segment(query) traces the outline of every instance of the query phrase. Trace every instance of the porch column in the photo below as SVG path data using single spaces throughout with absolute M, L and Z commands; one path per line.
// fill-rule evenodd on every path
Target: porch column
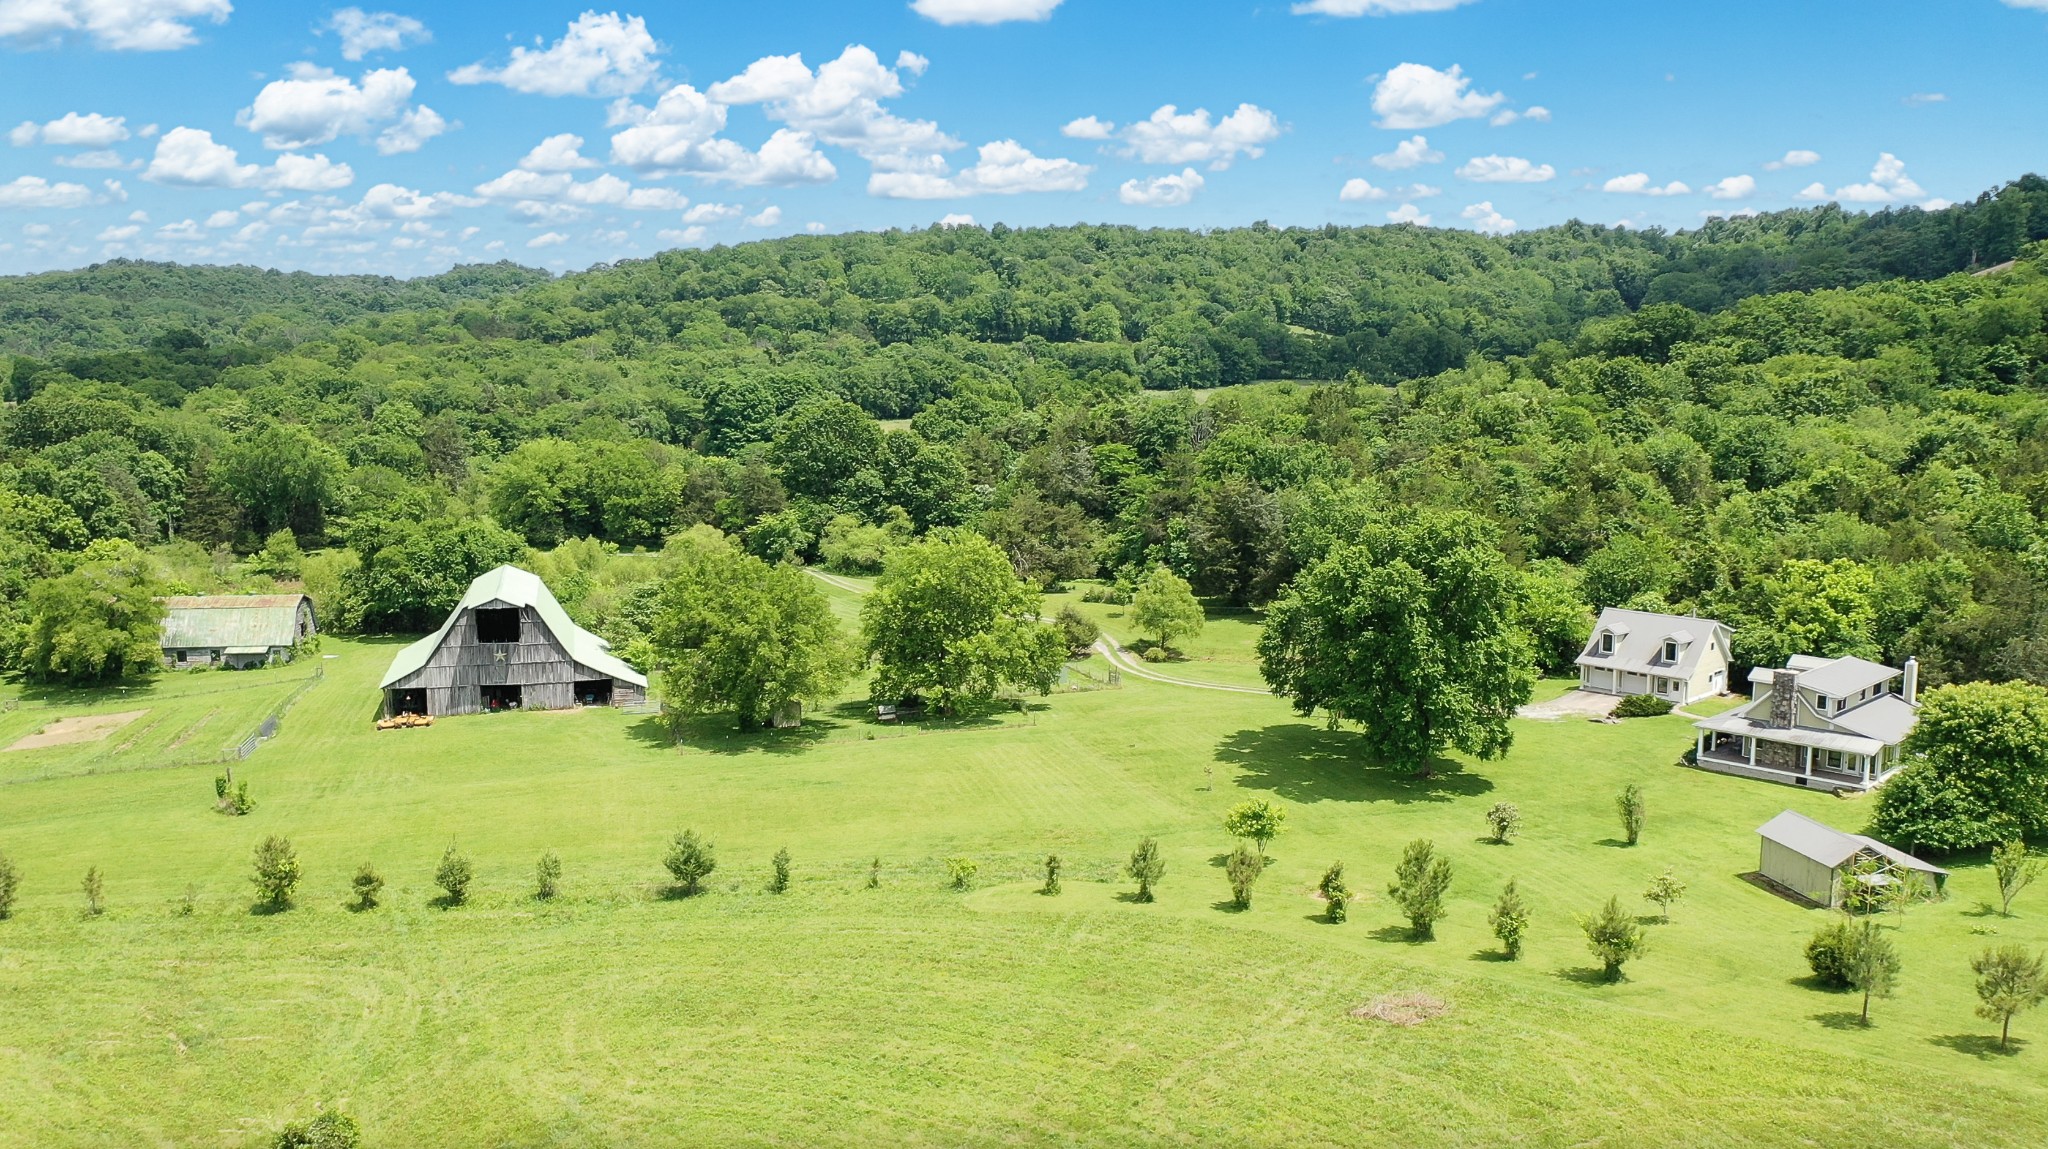
M 1812 765 L 1813 751 L 1812 747 L 1802 747 L 1801 755 L 1802 763 L 1802 771 L 1806 776 L 1811 777 L 1812 773 Z
M 1711 736 L 1709 732 L 1700 729 L 1696 734 L 1697 746 L 1696 756 L 1702 759 L 1707 755 Z
M 1871 783 L 1870 757 L 1866 755 L 1859 756 L 1861 769 L 1862 782 L 1866 787 Z
M 1751 736 L 1746 736 L 1745 740 L 1747 752 L 1747 759 L 1748 763 L 1751 767 L 1755 766 L 1757 738 Z

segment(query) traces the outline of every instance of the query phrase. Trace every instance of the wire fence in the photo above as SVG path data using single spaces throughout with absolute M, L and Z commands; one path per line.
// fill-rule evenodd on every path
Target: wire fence
M 325 669 L 324 665 L 316 668 L 315 673 L 272 709 L 253 732 L 238 745 L 231 753 L 236 760 L 245 760 L 265 742 L 275 737 L 287 712 L 306 693 L 324 679 Z

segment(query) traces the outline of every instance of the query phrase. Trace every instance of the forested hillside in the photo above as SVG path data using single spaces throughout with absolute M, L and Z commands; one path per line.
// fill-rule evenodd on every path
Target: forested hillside
M 2048 496 L 2048 182 L 2032 177 L 1956 209 L 1851 215 L 1832 207 L 1717 223 L 1681 236 L 1572 225 L 1498 239 L 1411 227 L 1180 233 L 1097 227 L 808 236 L 657 258 L 551 281 L 502 265 L 406 284 L 129 264 L 0 283 L 0 340 L 11 349 L 0 431 L 0 654 L 18 661 L 29 586 L 77 568 L 108 570 L 153 547 L 155 576 L 194 588 L 250 582 L 238 552 L 281 579 L 303 574 L 337 625 L 370 629 L 425 627 L 476 569 L 587 538 L 546 560 L 615 640 L 636 638 L 635 589 L 604 560 L 606 548 L 649 548 L 698 523 L 736 534 L 763 557 L 873 570 L 900 541 L 936 525 L 976 526 L 1040 584 L 1097 575 L 1124 580 L 1165 561 L 1206 593 L 1256 606 L 1357 518 L 1391 506 L 1453 506 L 1486 514 L 1527 581 L 1526 622 L 1554 666 L 1575 646 L 1588 604 L 1659 603 L 1719 614 L 1740 628 L 1745 659 L 1768 662 L 1788 651 L 1920 657 L 1932 680 L 2014 674 L 2048 681 L 2048 549 L 2040 527 Z
M 451 307 L 462 301 L 494 298 L 549 280 L 548 274 L 507 263 L 459 267 L 440 275 L 407 280 L 371 275 L 320 276 L 247 267 L 211 267 L 119 260 L 80 270 L 0 279 L 0 352 L 29 356 L 132 349 L 168 337 L 183 339 L 188 333 L 214 343 L 284 348 L 370 314 Z

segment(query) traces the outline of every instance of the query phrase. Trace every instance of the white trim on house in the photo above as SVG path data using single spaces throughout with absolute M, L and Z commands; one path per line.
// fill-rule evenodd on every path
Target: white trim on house
M 1728 686 L 1728 661 L 1732 630 L 1714 620 L 1611 608 L 1603 609 L 1578 662 L 1581 689 L 1597 693 L 1628 695 L 1643 694 L 1662 698 L 1679 706 L 1724 692 Z

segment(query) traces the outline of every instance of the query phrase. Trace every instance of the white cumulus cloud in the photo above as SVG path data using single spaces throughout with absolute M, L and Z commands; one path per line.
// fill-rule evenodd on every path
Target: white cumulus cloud
M 886 198 L 929 199 L 1083 190 L 1092 167 L 1063 158 L 1039 157 L 1012 139 L 988 143 L 979 149 L 977 164 L 952 174 L 942 157 L 934 157 L 920 168 L 909 170 L 877 170 L 871 175 L 868 187 L 870 194 Z
M 89 204 L 93 198 L 91 190 L 83 185 L 72 183 L 52 183 L 41 177 L 21 176 L 8 183 L 0 183 L 0 208 L 77 208 Z
M 846 47 L 837 58 L 810 70 L 799 54 L 759 59 L 738 75 L 711 85 L 704 94 L 720 105 L 761 105 L 766 115 L 827 145 L 846 148 L 875 163 L 900 168 L 917 166 L 928 157 L 963 147 L 962 142 L 944 133 L 934 122 L 902 118 L 884 108 L 881 101 L 903 95 L 902 67 L 885 67 L 873 49 L 857 44 Z
M 1508 126 L 1521 121 L 1549 123 L 1553 116 L 1548 108 L 1540 105 L 1536 105 L 1525 109 L 1503 109 L 1492 116 L 1489 123 L 1494 126 Z
M 1403 203 L 1397 208 L 1386 213 L 1386 218 L 1393 224 L 1413 224 L 1419 226 L 1430 226 L 1432 217 L 1428 214 L 1423 212 L 1412 203 Z
M 1726 200 L 1743 198 L 1752 194 L 1757 187 L 1755 177 L 1745 174 L 1725 178 L 1709 185 L 1704 189 L 1711 198 Z
M 580 150 L 584 143 L 584 138 L 571 132 L 547 137 L 527 153 L 517 166 L 524 170 L 541 172 L 559 172 L 598 166 L 597 161 L 581 156 Z
M 1689 194 L 1692 189 L 1681 181 L 1673 181 L 1664 185 L 1655 185 L 1646 173 L 1638 172 L 1610 178 L 1603 186 L 1603 190 L 1610 193 L 1655 196 L 1667 196 Z
M 369 137 L 382 126 L 390 125 L 378 138 L 380 151 L 387 154 L 416 150 L 425 140 L 446 131 L 446 122 L 429 108 L 408 106 L 417 84 L 405 68 L 372 70 L 359 81 L 302 61 L 290 69 L 287 78 L 268 83 L 238 116 L 238 124 L 262 135 L 267 148 L 290 150 L 328 143 L 342 136 Z
M 506 64 L 494 68 L 478 62 L 451 71 L 449 80 L 457 84 L 497 83 L 519 92 L 551 96 L 617 96 L 638 92 L 655 79 L 661 47 L 647 30 L 644 19 L 588 11 L 569 25 L 563 37 L 547 48 L 516 46 Z
M 701 226 L 692 226 L 681 229 L 662 229 L 657 234 L 657 238 L 664 242 L 676 244 L 693 245 L 703 242 L 707 236 L 707 229 Z
M 970 214 L 958 213 L 949 213 L 938 221 L 939 228 L 948 230 L 961 227 L 975 227 L 977 224 L 974 216 Z
M 415 18 L 388 12 L 369 13 L 358 7 L 348 7 L 336 11 L 326 26 L 341 37 L 342 56 L 348 60 L 357 62 L 373 52 L 393 52 L 432 41 L 431 34 L 423 23 Z
M 739 205 L 719 203 L 703 203 L 692 206 L 682 214 L 684 222 L 690 224 L 705 224 L 724 221 L 739 217 L 745 210 Z
M 1347 181 L 1342 187 L 1339 194 L 1340 201 L 1353 202 L 1386 199 L 1390 194 L 1387 190 L 1376 187 L 1363 178 L 1354 178 Z
M 1471 222 L 1475 230 L 1490 234 L 1503 234 L 1514 231 L 1517 225 L 1514 220 L 1507 218 L 1495 209 L 1491 201 L 1483 201 L 1464 208 L 1461 213 L 1462 218 Z
M 1190 202 L 1206 183 L 1200 172 L 1191 167 L 1176 175 L 1166 175 L 1143 180 L 1134 179 L 1125 182 L 1119 189 L 1119 198 L 1122 203 L 1135 206 L 1156 207 L 1180 206 Z
M 1503 183 L 1528 183 L 1547 182 L 1555 177 L 1555 170 L 1550 164 L 1537 164 L 1523 157 L 1489 155 L 1471 158 L 1456 170 L 1458 177 L 1476 182 Z
M 1851 203 L 1884 203 L 1922 198 L 1926 193 L 1907 173 L 1904 162 L 1892 153 L 1881 153 L 1866 182 L 1837 187 L 1830 195 L 1822 184 L 1814 183 L 1800 193 L 1801 198 L 1817 200 L 1831 199 Z
M 1787 152 L 1781 159 L 1768 162 L 1763 165 L 1766 170 L 1777 170 L 1810 166 L 1819 162 L 1821 158 L 1820 154 L 1812 150 L 1796 149 Z
M 232 10 L 231 0 L 0 0 L 0 38 L 31 46 L 58 43 L 84 36 L 101 49 L 124 51 L 160 51 L 186 48 L 198 42 L 193 26 L 197 21 L 225 22 Z
M 1016 21 L 1043 21 L 1048 19 L 1064 0 L 912 0 L 910 7 L 920 15 L 943 25 L 988 25 Z
M 125 124 L 125 117 L 72 112 L 40 125 L 32 121 L 24 122 L 9 133 L 9 140 L 16 146 L 26 146 L 38 142 L 53 146 L 103 148 L 130 138 L 132 134 Z
M 770 205 L 758 213 L 747 218 L 744 222 L 744 226 L 756 228 L 770 228 L 776 226 L 781 222 L 783 214 L 782 209 L 775 205 Z
M 1245 102 L 1227 116 L 1213 121 L 1210 113 L 1202 107 L 1184 115 L 1171 103 L 1158 108 L 1149 119 L 1127 126 L 1117 135 L 1125 142 L 1118 154 L 1147 163 L 1184 165 L 1205 162 L 1211 171 L 1226 170 L 1240 154 L 1253 158 L 1262 157 L 1265 145 L 1280 136 L 1282 128 L 1274 112 Z
M 1425 136 L 1417 135 L 1396 145 L 1392 152 L 1372 156 L 1372 164 L 1386 170 L 1402 170 L 1428 164 L 1440 163 L 1446 158 L 1444 153 L 1430 147 Z
M 142 176 L 146 180 L 166 185 L 204 187 L 268 187 L 286 190 L 323 191 L 348 186 L 355 177 L 348 164 L 335 162 L 323 155 L 284 154 L 271 166 L 241 163 L 234 148 L 216 142 L 209 131 L 179 126 L 166 133 L 158 141 L 154 157 Z
M 1396 130 L 1427 129 L 1463 119 L 1484 117 L 1492 112 L 1507 99 L 1501 92 L 1487 93 L 1471 91 L 1471 81 L 1457 64 L 1443 71 L 1422 64 L 1401 63 L 1380 79 L 1371 102 L 1381 128 Z
M 551 231 L 530 239 L 525 246 L 531 249 L 537 249 L 555 246 L 568 242 L 569 237 L 563 233 Z
M 1061 133 L 1070 138 L 1089 140 L 1107 140 L 1113 138 L 1115 130 L 1115 123 L 1109 121 L 1105 121 L 1093 115 L 1089 115 L 1072 121 L 1062 127 Z

